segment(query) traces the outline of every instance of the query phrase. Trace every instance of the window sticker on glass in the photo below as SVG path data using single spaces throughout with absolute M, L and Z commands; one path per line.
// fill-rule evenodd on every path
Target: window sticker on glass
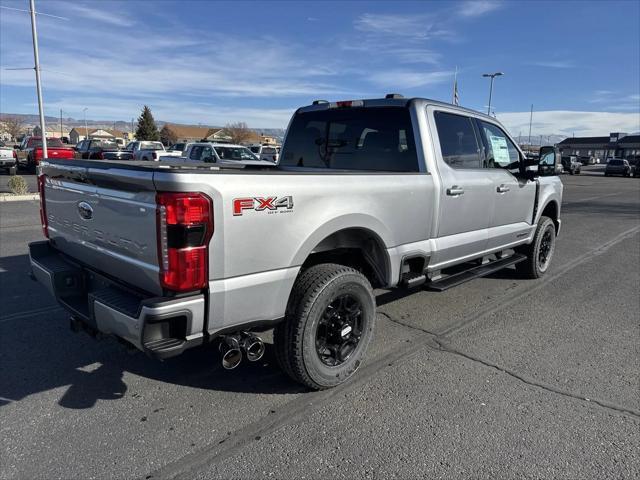
M 504 166 L 511 164 L 509 152 L 506 139 L 504 137 L 500 137 L 491 135 L 489 137 L 491 144 L 492 149 L 495 163 Z

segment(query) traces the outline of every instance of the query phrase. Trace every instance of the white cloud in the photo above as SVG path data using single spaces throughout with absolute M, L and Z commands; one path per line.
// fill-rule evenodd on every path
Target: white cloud
M 611 132 L 621 131 L 626 132 L 634 132 L 640 130 L 640 115 L 636 113 L 575 111 L 534 111 L 532 136 L 557 134 L 568 136 L 575 134 L 575 136 L 606 136 Z M 528 134 L 530 112 L 511 112 L 499 113 L 497 117 L 513 135 L 517 135 L 521 132 Z
M 441 83 L 452 79 L 453 72 L 447 71 L 426 72 L 406 70 L 388 70 L 371 74 L 369 80 L 377 86 L 394 88 L 400 90 L 426 86 Z
M 377 14 L 365 13 L 357 18 L 354 22 L 354 26 L 357 30 L 373 34 L 379 34 L 391 36 L 410 38 L 417 40 L 426 40 L 432 38 L 448 38 L 453 35 L 451 31 L 443 26 L 443 22 L 433 15 L 420 14 L 413 14 L 409 15 L 401 14 Z
M 571 61 L 565 60 L 558 60 L 556 61 L 534 61 L 526 63 L 529 65 L 550 68 L 554 68 L 563 69 L 574 68 L 575 64 Z
M 501 7 L 501 2 L 488 0 L 469 0 L 461 3 L 460 5 L 459 14 L 465 17 L 475 17 L 483 15 L 497 9 Z
M 112 26 L 125 27 L 131 27 L 136 23 L 124 12 L 119 8 L 114 12 L 110 12 L 106 10 L 109 6 L 103 3 L 104 9 L 99 9 L 87 7 L 76 3 L 67 3 L 65 13 L 70 17 L 72 21 L 77 21 L 76 15 L 87 19 L 105 23 Z

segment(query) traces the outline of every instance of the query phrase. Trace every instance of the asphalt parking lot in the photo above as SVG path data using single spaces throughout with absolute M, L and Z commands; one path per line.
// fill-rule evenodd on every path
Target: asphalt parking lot
M 580 176 L 563 176 L 565 192 L 562 214 L 563 225 L 551 271 L 540 281 L 522 281 L 510 269 L 442 293 L 418 291 L 410 295 L 388 292 L 378 294 L 379 313 L 375 337 L 366 363 L 352 381 L 333 390 L 311 393 L 288 380 L 277 368 L 270 343 L 264 360 L 229 371 L 222 370 L 217 352 L 205 348 L 162 363 L 125 352 L 114 340 L 97 341 L 69 330 L 67 317 L 37 284 L 28 279 L 27 242 L 41 239 L 37 202 L 7 202 L 0 204 L 0 286 L 2 294 L 0 328 L 0 429 L 2 441 L 0 468 L 1 478 L 416 478 L 640 478 L 640 180 L 627 178 L 604 178 L 598 166 L 585 168 Z

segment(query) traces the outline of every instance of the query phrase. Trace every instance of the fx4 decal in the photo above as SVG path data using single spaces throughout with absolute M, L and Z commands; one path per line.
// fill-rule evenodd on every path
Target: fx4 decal
M 255 197 L 237 198 L 233 200 L 233 216 L 243 216 L 244 210 L 267 211 L 267 213 L 277 213 L 281 208 L 280 213 L 287 213 L 292 211 L 294 206 L 292 196 L 275 197 Z

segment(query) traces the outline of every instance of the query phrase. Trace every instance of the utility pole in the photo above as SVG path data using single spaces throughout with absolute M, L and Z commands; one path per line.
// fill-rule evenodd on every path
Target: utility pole
M 531 106 L 530 120 L 529 129 L 528 144 L 531 145 L 531 133 L 532 123 L 533 107 L 533 103 Z
M 63 134 L 62 117 L 63 113 L 61 108 L 60 111 L 60 137 L 62 140 Z
M 86 111 L 88 110 L 88 106 L 83 109 L 84 120 L 85 128 L 85 140 L 89 139 L 88 138 L 88 130 L 86 116 Z
M 490 115 L 491 110 L 492 92 L 493 86 L 493 82 L 495 77 L 504 75 L 504 73 L 502 72 L 494 72 L 496 73 L 486 74 L 481 75 L 484 77 L 490 77 L 491 81 L 490 82 L 490 87 L 489 102 L 488 106 L 487 115 Z
M 39 114 L 42 142 L 43 158 L 48 158 L 45 123 L 43 108 L 42 91 L 41 86 L 40 71 L 39 54 L 37 32 L 35 7 L 34 0 L 30 0 L 30 10 L 34 56 L 37 93 L 38 99 Z

